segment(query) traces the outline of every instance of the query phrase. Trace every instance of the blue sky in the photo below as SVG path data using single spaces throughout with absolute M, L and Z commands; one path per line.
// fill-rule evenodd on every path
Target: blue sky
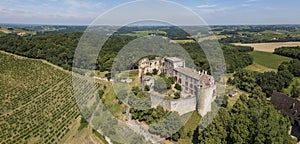
M 182 5 L 192 10 L 202 17 L 209 25 L 223 24 L 300 24 L 300 0 L 290 0 L 286 1 L 282 0 L 169 0 Z M 89 24 L 98 16 L 106 11 L 119 5 L 131 1 L 129 0 L 0 0 L 0 23 L 14 23 L 37 24 L 69 24 L 76 25 Z M 165 9 L 168 10 L 167 6 Z

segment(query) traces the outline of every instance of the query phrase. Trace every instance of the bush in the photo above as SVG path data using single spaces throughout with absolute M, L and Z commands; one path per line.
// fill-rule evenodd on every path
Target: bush
M 153 73 L 151 74 L 156 75 L 158 74 L 158 70 L 157 69 L 153 69 Z
M 179 99 L 181 96 L 180 92 L 175 92 L 174 94 L 175 98 L 174 96 L 175 99 Z
M 180 92 L 182 89 L 182 88 L 177 82 L 175 85 L 175 89 L 179 90 Z
M 144 90 L 146 91 L 150 91 L 150 87 L 147 85 L 145 85 Z

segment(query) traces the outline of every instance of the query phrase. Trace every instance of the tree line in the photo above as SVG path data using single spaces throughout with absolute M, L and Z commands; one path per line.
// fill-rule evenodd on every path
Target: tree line
M 266 95 L 262 92 L 260 87 L 255 87 L 252 91 L 249 97 L 241 94 L 240 98 L 233 107 L 225 106 L 220 108 L 217 115 L 212 122 L 207 128 L 199 132 L 198 140 L 193 140 L 200 144 L 211 143 L 281 143 L 290 144 L 292 140 L 288 133 L 289 129 L 290 123 L 288 118 L 284 116 L 271 105 L 269 103 L 266 99 Z
M 64 33 L 54 34 L 54 33 L 42 35 L 32 36 L 26 36 L 22 37 L 17 35 L 11 35 L 9 34 L 0 38 L 0 50 L 32 58 L 44 59 L 52 63 L 62 67 L 67 70 L 71 70 L 73 64 L 74 54 L 79 40 L 83 33 L 76 32 L 74 33 Z M 102 71 L 110 71 L 114 62 L 114 58 L 122 48 L 137 37 L 131 36 L 114 34 L 106 41 L 101 50 L 98 56 L 96 64 L 91 64 L 92 62 L 87 61 L 82 61 L 79 68 L 90 69 L 94 69 Z M 227 72 L 232 72 L 236 70 L 247 66 L 252 63 L 252 59 L 248 52 L 253 50 L 252 48 L 246 47 L 235 46 L 227 44 L 221 44 L 225 58 L 227 67 Z M 181 44 L 181 45 L 189 54 L 194 61 L 197 69 L 209 70 L 209 64 L 204 52 L 198 44 L 194 42 L 190 42 Z
M 300 47 L 298 46 L 296 47 L 285 47 L 277 48 L 274 50 L 274 54 L 276 54 L 284 56 L 293 58 L 298 59 L 300 60 Z

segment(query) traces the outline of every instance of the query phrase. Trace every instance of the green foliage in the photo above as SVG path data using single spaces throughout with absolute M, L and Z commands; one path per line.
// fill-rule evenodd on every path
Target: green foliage
M 133 108 L 130 109 L 130 113 L 132 114 L 132 119 L 138 119 L 140 121 L 145 121 L 145 123 L 150 124 L 155 123 L 163 119 L 167 116 L 168 112 L 163 109 L 163 107 L 159 106 L 157 108 L 153 108 L 144 110 L 141 110 Z
M 176 89 L 180 91 L 182 91 L 182 89 L 181 84 L 180 86 L 177 82 L 174 87 Z
M 175 92 L 174 95 L 175 96 L 174 99 L 179 99 L 181 96 L 180 92 Z
M 282 116 L 274 107 L 270 105 L 266 98 L 265 94 L 258 88 L 254 88 L 254 90 L 250 97 L 242 96 L 237 102 L 231 110 L 228 108 L 220 108 L 218 114 L 210 125 L 203 131 L 199 132 L 199 139 L 200 143 L 291 143 L 290 137 L 288 133 L 290 123 L 288 118 Z
M 150 91 L 150 87 L 147 85 L 145 85 L 144 90 L 146 91 Z
M 286 57 L 266 52 L 258 51 L 254 51 L 250 53 L 253 58 L 254 63 L 256 63 L 265 67 L 273 69 L 277 69 L 279 65 L 283 62 L 287 62 L 291 60 L 291 58 Z
M 229 78 L 228 83 L 235 85 L 240 89 L 250 93 L 254 90 L 255 87 L 259 86 L 263 89 L 261 90 L 266 93 L 268 97 L 272 95 L 273 91 L 275 91 L 282 92 L 284 88 L 287 88 L 293 80 L 293 75 L 287 70 L 282 70 L 277 72 L 279 73 L 272 72 L 268 72 L 260 73 L 251 71 L 243 70 L 239 70 L 241 71 L 237 71 L 234 75 L 234 79 L 230 79 Z
M 172 112 L 164 119 L 156 123 L 155 123 L 149 127 L 149 132 L 155 134 L 160 135 L 162 137 L 168 137 L 173 136 L 171 135 L 175 133 L 183 126 L 181 120 L 181 119 L 178 113 L 176 112 Z
M 137 94 L 138 95 L 129 95 L 128 104 L 133 107 L 139 109 L 147 109 L 151 108 L 151 99 L 149 95 L 149 94 L 146 93 L 139 90 Z
M 153 70 L 152 74 L 155 75 L 159 74 L 158 73 L 158 70 L 157 69 L 153 69 Z
M 88 123 L 84 117 L 81 117 L 79 129 L 78 127 L 78 131 L 79 131 L 88 126 L 89 123 Z
M 60 143 L 70 130 L 70 125 L 80 116 L 80 112 L 78 108 L 73 94 L 72 75 L 58 69 L 39 60 L 30 59 L 18 57 L 17 56 L 0 52 L 0 74 L 0 88 L 1 86 L 0 95 L 0 113 L 3 113 L 0 117 L 1 124 L 0 129 L 0 143 L 30 143 L 34 138 L 38 144 L 39 143 Z M 78 76 L 73 78 L 79 83 L 78 87 L 89 85 L 91 87 L 86 87 L 84 93 L 87 93 L 92 88 L 96 88 L 89 84 L 89 80 L 81 79 Z M 80 97 L 81 100 L 84 97 Z
M 293 58 L 298 59 L 300 60 L 300 47 L 298 46 L 296 47 L 285 47 L 277 48 L 274 50 L 274 54 L 276 54 L 289 57 Z
M 300 97 L 300 82 L 297 80 L 295 84 L 292 85 L 291 94 L 291 96 L 296 98 Z
M 100 99 L 101 99 L 104 93 L 104 90 L 100 89 L 99 88 L 98 92 Z
M 96 63 L 92 61 L 87 58 L 89 56 L 93 56 L 98 57 L 95 53 L 86 54 L 82 54 L 73 64 L 73 58 L 77 45 L 82 34 L 83 33 L 76 32 L 72 33 L 56 33 L 58 34 L 50 33 L 41 35 L 33 36 L 27 36 L 23 37 L 15 35 L 7 35 L 0 38 L 0 49 L 5 51 L 33 58 L 37 58 L 44 59 L 48 61 L 64 68 L 70 71 L 72 66 L 83 69 L 96 69 L 102 71 L 111 71 L 112 65 L 118 52 L 127 44 L 136 38 L 135 36 L 122 35 L 114 34 L 107 40 L 101 49 Z M 222 45 L 222 49 L 223 49 L 227 66 L 227 71 L 232 72 L 239 68 L 243 68 L 252 63 L 252 60 L 248 52 L 250 50 L 247 46 L 246 48 L 230 45 Z M 181 44 L 182 46 L 190 55 L 198 69 L 209 70 L 209 65 L 205 55 L 203 51 L 197 43 L 192 42 L 190 43 L 185 43 Z M 175 39 L 179 38 L 182 34 L 169 30 L 167 35 L 175 38 Z M 124 65 L 120 65 L 116 67 L 116 70 L 120 70 L 131 69 Z M 87 52 L 89 49 L 87 48 L 95 46 L 92 44 L 86 44 Z M 204 43 L 208 47 L 213 47 L 209 43 Z M 136 68 L 136 64 L 132 67 Z M 177 36 L 173 34 L 179 34 Z
M 96 135 L 101 141 L 102 142 L 104 143 L 102 144 L 109 144 L 106 140 L 104 136 L 99 133 L 99 132 L 94 129 L 92 129 L 92 133 Z
M 236 85 L 238 88 L 247 92 L 251 92 L 256 85 L 256 79 L 255 79 L 257 74 L 256 72 L 244 70 L 240 70 L 238 71 L 234 74 L 234 78 L 233 80 L 231 79 L 227 82 L 233 85 Z
M 300 60 L 295 59 L 291 61 L 289 67 L 288 65 L 289 70 L 294 76 L 299 77 L 300 75 Z
M 160 78 L 156 78 L 158 79 L 155 79 L 153 89 L 154 87 L 154 90 L 160 93 L 164 93 L 165 92 L 167 88 L 166 83 L 164 80 L 165 79 Z
M 138 86 L 133 86 L 131 90 L 134 94 L 135 95 L 136 95 L 141 91 Z

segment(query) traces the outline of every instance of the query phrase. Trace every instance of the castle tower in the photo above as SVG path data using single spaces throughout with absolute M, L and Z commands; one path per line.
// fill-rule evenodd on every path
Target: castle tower
M 200 83 L 198 86 L 196 97 L 196 109 L 201 116 L 203 116 L 207 114 L 207 112 L 211 111 L 211 103 L 215 100 L 216 96 L 215 90 L 216 92 L 216 86 L 212 77 L 210 79 L 209 77 L 208 83 L 204 82 L 205 83 Z M 206 76 L 208 75 L 203 75 Z

